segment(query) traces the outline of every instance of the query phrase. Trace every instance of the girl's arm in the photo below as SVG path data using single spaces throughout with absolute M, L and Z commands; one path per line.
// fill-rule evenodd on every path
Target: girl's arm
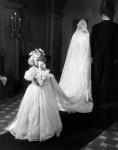
M 32 67 L 30 68 L 28 68 L 30 69 L 26 71 L 24 76 L 24 80 L 25 79 L 29 81 L 33 81 L 36 75 L 36 68 Z

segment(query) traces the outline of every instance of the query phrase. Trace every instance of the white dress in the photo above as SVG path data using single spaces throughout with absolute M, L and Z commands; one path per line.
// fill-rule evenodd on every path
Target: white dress
M 63 102 L 61 99 L 58 103 L 58 105 L 60 109 L 61 110 L 73 112 L 80 112 L 84 113 L 91 112 L 93 108 L 93 104 L 91 96 L 91 58 L 89 38 L 89 33 L 76 30 L 72 37 L 70 44 L 65 62 L 60 80 L 59 85 L 62 93 L 65 94 L 66 97 L 68 97 L 65 101 L 63 98 Z
M 9 131 L 10 133 L 14 135 L 16 139 L 26 139 L 30 141 L 42 141 L 50 138 L 55 135 L 58 136 L 59 136 L 62 129 L 62 124 L 59 113 L 56 98 L 55 93 L 52 86 L 51 82 L 51 78 L 53 78 L 53 76 L 52 75 L 49 79 L 48 77 L 44 85 L 40 87 L 34 83 L 31 83 L 26 90 L 26 91 L 20 105 L 17 115 L 13 121 L 5 130 Z M 31 67 L 25 74 L 25 79 L 32 81 L 32 80 L 36 75 L 38 71 L 39 70 L 35 67 Z M 42 71 L 39 76 L 43 73 Z

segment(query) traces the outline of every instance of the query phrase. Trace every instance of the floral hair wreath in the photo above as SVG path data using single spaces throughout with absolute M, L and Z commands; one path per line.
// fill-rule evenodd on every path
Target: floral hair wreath
M 39 49 L 35 49 L 35 50 L 30 52 L 29 55 L 32 56 L 35 54 L 35 55 L 39 55 L 40 57 L 41 53 L 44 57 L 45 56 L 44 49 L 43 51 L 40 47 Z

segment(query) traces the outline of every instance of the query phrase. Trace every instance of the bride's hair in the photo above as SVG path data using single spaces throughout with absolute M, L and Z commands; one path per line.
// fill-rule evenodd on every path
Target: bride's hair
M 81 19 L 77 24 L 77 29 L 78 31 L 87 32 L 87 21 L 85 19 Z

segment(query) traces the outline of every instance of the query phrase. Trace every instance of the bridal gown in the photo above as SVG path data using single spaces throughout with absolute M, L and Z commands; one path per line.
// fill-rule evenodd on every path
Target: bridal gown
M 65 62 L 60 80 L 58 89 L 58 93 L 62 92 L 61 93 L 60 95 L 64 95 L 64 97 L 60 98 L 58 96 L 58 105 L 61 111 L 74 112 L 86 113 L 91 112 L 93 108 L 93 104 L 91 94 L 91 56 L 90 49 L 89 32 L 84 32 L 76 30 L 72 37 L 67 54 L 67 56 Z

